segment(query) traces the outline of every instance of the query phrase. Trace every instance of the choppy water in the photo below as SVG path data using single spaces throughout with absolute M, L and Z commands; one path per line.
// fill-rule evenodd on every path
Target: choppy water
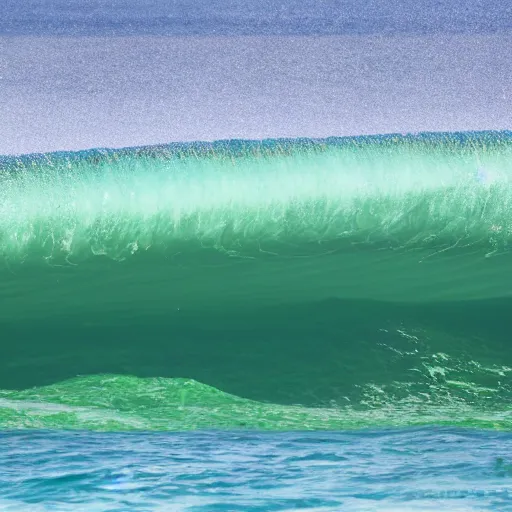
M 44 510 L 111 511 L 143 510 L 232 511 L 276 511 L 281 510 L 342 511 L 455 511 L 512 510 L 512 438 L 510 433 L 480 432 L 449 429 L 427 430 L 406 430 L 362 431 L 350 433 L 299 433 L 265 434 L 234 431 L 170 434 L 123 434 L 59 433 L 44 431 L 36 433 L 15 432 L 1 435 L 0 466 L 0 489 L 2 510 L 40 511 Z

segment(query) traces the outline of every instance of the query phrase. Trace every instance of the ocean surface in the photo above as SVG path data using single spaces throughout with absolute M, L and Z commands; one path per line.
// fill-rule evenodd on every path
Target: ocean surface
M 506 512 L 512 510 L 511 463 L 512 438 L 511 433 L 446 429 L 412 429 L 321 433 L 262 433 L 245 431 L 143 434 L 94 434 L 82 432 L 12 432 L 0 435 L 0 462 L 3 468 L 0 474 L 1 509 L 7 512 L 72 511 L 233 511 L 333 511 L 366 512 L 445 511 L 449 512 L 490 511 Z

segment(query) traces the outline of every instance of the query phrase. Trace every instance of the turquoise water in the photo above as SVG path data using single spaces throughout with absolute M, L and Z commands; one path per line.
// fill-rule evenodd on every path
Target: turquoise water
M 404 430 L 369 430 L 352 432 L 262 433 L 245 431 L 170 433 L 95 433 L 85 432 L 19 431 L 1 435 L 0 507 L 7 511 L 161 511 L 317 511 L 441 511 L 460 512 L 493 510 L 503 512 L 512 510 L 511 462 L 512 438 L 510 433 L 451 429 L 410 429 Z

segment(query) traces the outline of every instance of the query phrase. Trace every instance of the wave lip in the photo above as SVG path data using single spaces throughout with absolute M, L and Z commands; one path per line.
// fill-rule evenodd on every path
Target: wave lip
M 340 249 L 358 244 L 371 248 L 408 249 L 429 248 L 448 251 L 452 248 L 482 248 L 484 257 L 507 250 L 512 231 L 511 214 L 512 139 L 508 133 L 482 133 L 313 140 L 203 143 L 114 151 L 99 150 L 80 153 L 37 155 L 19 158 L 5 158 L 0 163 L 0 251 L 9 262 L 35 260 L 72 264 L 101 254 L 117 261 L 145 251 L 166 253 L 207 248 L 232 256 L 253 256 L 274 253 L 278 254 L 301 253 L 301 247 L 317 245 L 321 254 L 329 243 Z
M 222 141 L 214 143 L 171 144 L 166 146 L 5 157 L 0 160 L 0 259 L 3 263 L 0 299 L 5 305 L 0 316 L 6 319 L 92 314 L 96 311 L 165 310 L 169 312 L 247 307 L 339 299 L 414 302 L 481 300 L 509 297 L 512 290 L 503 276 L 507 272 L 512 225 L 512 152 L 512 135 L 508 132 L 401 135 L 313 140 Z M 91 292 L 103 287 L 101 294 Z

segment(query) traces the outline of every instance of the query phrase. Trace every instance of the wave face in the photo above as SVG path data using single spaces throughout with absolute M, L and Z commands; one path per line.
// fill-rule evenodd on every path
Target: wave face
M 0 158 L 0 328 L 0 426 L 112 429 L 174 429 L 245 426 L 257 428 L 341 428 L 379 425 L 456 424 L 511 429 L 512 366 L 508 321 L 512 292 L 510 242 L 512 235 L 512 134 L 487 132 L 309 140 L 230 141 Z

